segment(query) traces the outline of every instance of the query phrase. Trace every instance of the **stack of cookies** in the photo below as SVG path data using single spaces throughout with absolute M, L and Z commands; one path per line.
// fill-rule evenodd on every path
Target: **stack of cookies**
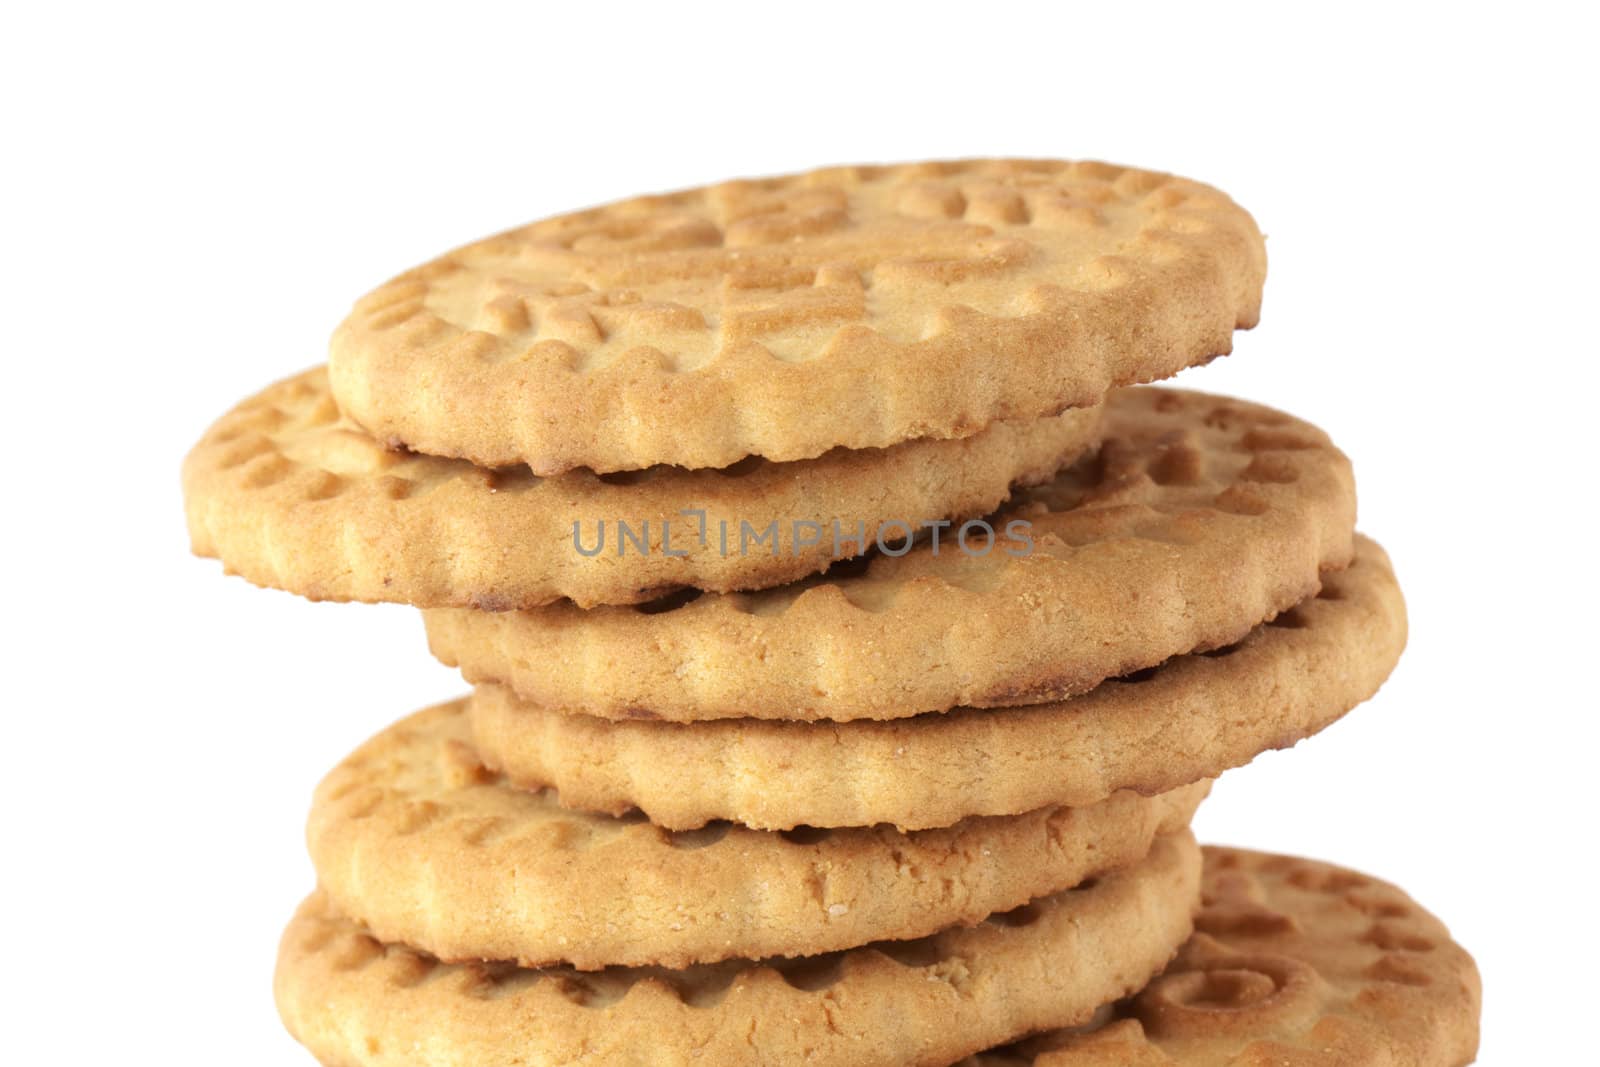
M 984 161 L 828 170 L 637 199 L 543 221 L 454 251 L 366 295 L 335 335 L 329 363 L 271 387 L 218 420 L 187 459 L 185 483 L 192 546 L 252 581 L 318 599 L 404 602 L 423 608 L 432 651 L 476 686 L 469 697 L 402 718 L 345 759 L 317 788 L 307 837 L 320 882 L 282 939 L 275 995 L 291 1032 L 328 1065 L 783 1064 L 1464 1064 L 1474 1056 L 1479 993 L 1472 961 L 1425 911 L 1382 881 L 1310 861 L 1197 846 L 1187 826 L 1217 774 L 1317 732 L 1377 691 L 1405 644 L 1405 608 L 1384 552 L 1357 534 L 1350 464 L 1319 429 L 1261 405 L 1144 384 L 1221 355 L 1258 316 L 1266 257 L 1252 218 L 1216 189 L 1165 175 L 1082 162 Z

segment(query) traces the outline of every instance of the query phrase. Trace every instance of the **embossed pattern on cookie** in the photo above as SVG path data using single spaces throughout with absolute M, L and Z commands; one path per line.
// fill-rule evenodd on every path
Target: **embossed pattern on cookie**
M 978 160 L 831 169 L 633 199 L 545 220 L 462 248 L 393 279 L 360 301 L 332 339 L 330 372 L 341 407 L 378 438 L 492 467 L 524 462 L 543 475 L 582 466 L 601 472 L 670 464 L 692 468 L 728 466 L 751 454 L 782 462 L 815 457 L 835 447 L 883 447 L 914 438 L 967 436 L 997 420 L 1040 417 L 1099 401 L 1111 386 L 1161 378 L 1230 350 L 1233 330 L 1257 322 L 1265 270 L 1264 242 L 1249 215 L 1216 189 L 1173 176 L 1094 163 L 1041 160 Z
M 1317 592 L 1323 573 L 1347 566 L 1353 551 L 1355 492 L 1349 462 L 1319 429 L 1268 407 L 1192 392 L 1145 387 L 1118 391 L 1108 403 L 1103 447 L 1047 483 L 1019 493 L 990 523 L 1003 537 L 934 549 L 927 540 L 899 556 L 877 553 L 810 580 L 756 593 L 702 596 L 644 608 L 606 607 L 583 612 L 564 604 L 513 614 L 449 609 L 426 612 L 431 648 L 473 682 L 496 682 L 551 710 L 612 718 L 853 720 L 901 718 L 961 706 L 1006 706 L 1059 699 L 1183 653 L 1231 644 L 1263 621 Z
M 1197 932 L 1164 973 L 1134 997 L 1100 1014 L 1093 1024 L 1075 1031 L 1049 1034 L 965 1061 L 958 1067 L 1178 1067 L 1254 1067 L 1269 1064 L 1335 1067 L 1461 1067 L 1473 1060 L 1477 1049 L 1481 983 L 1472 958 L 1452 941 L 1444 925 L 1394 886 L 1349 870 L 1309 860 L 1209 846 L 1205 850 L 1204 905 L 1196 921 Z

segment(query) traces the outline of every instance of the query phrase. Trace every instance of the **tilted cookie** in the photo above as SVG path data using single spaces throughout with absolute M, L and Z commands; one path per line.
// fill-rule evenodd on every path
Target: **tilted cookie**
M 1317 590 L 1323 572 L 1344 567 L 1351 557 L 1356 498 L 1349 462 L 1319 429 L 1263 406 L 1186 391 L 1140 388 L 1121 390 L 1107 404 L 1102 448 L 1046 484 L 1021 492 L 990 521 L 997 537 L 925 539 L 902 555 L 872 554 L 804 582 L 751 594 L 711 594 L 670 604 L 581 610 L 566 604 L 507 614 L 448 608 L 426 612 L 431 649 L 473 682 L 497 682 L 552 710 L 616 718 L 707 719 L 892 719 L 961 706 L 1002 706 L 1058 699 L 1182 653 L 1228 644 Z
M 834 561 L 928 523 L 986 514 L 1006 499 L 1011 486 L 1046 480 L 1099 439 L 1100 407 L 1076 409 L 1052 418 L 996 423 L 968 439 L 911 441 L 888 449 L 836 450 L 813 460 L 778 465 L 755 459 L 728 470 L 689 471 L 667 467 L 604 477 L 583 470 L 541 479 L 524 467 L 491 471 L 463 462 L 388 449 L 340 416 L 321 367 L 281 382 L 240 404 L 207 432 L 183 466 L 186 509 L 193 548 L 254 582 L 318 599 L 404 602 L 426 607 L 528 608 L 568 597 L 579 605 L 637 603 L 682 586 L 722 591 L 773 586 L 818 572 Z M 752 551 L 739 546 L 760 537 Z
M 967 820 L 951 828 L 907 835 L 888 828 L 772 833 L 721 824 L 676 835 L 644 822 L 565 811 L 551 796 L 512 788 L 485 771 L 472 754 L 462 701 L 414 714 L 370 740 L 331 773 L 318 789 L 306 836 L 321 885 L 338 911 L 360 922 L 380 940 L 405 943 L 443 959 L 503 959 L 534 967 L 559 962 L 590 970 L 611 965 L 683 965 L 741 957 L 813 955 L 885 939 L 904 940 L 983 919 L 1143 857 L 1158 834 L 1185 828 L 1210 783 L 1194 783 L 1152 799 L 1125 792 L 1088 808 L 1052 808 L 1011 817 Z
M 964 1060 L 962 1067 L 1427 1067 L 1463 1067 L 1476 1057 L 1481 996 L 1480 978 L 1471 957 L 1451 939 L 1444 925 L 1395 887 L 1355 872 L 1310 860 L 1209 847 L 1205 851 L 1205 905 L 1196 921 L 1197 932 L 1162 977 L 1082 1030 L 1044 1035 L 1010 1049 Z
M 560 216 L 469 245 L 392 280 L 358 302 L 332 340 L 330 370 L 341 408 L 379 439 L 492 467 L 524 463 L 543 476 L 582 466 L 604 472 L 670 464 L 691 468 L 728 466 L 750 454 L 781 462 L 811 458 L 835 448 L 884 447 L 920 437 L 965 437 L 997 420 L 1038 418 L 1099 401 L 1112 385 L 1154 380 L 1231 350 L 1233 329 L 1257 322 L 1265 270 L 1264 243 L 1251 217 L 1219 191 L 1181 178 L 1095 163 L 987 160 L 878 167 L 847 167 L 645 197 Z
M 724 1067 L 805 1062 L 816 1067 L 936 1067 L 1028 1033 L 1087 1021 L 1099 1006 L 1134 991 L 1162 969 L 1191 931 L 1200 873 L 1199 850 L 1187 830 L 1161 837 L 1140 863 L 970 927 L 954 928 L 917 941 L 890 941 L 819 957 L 758 962 L 732 961 L 686 969 L 522 970 L 508 964 L 445 964 L 403 946 L 385 944 L 340 915 L 320 892 L 302 906 L 282 938 L 275 984 L 278 1008 L 290 1032 L 324 1062 L 365 1067 L 549 1067 L 582 1062 L 619 1067 Z
M 890 824 L 907 830 L 950 825 L 967 816 L 1013 814 L 1051 805 L 1091 805 L 1123 788 L 1153 795 L 1243 764 L 1265 749 L 1285 747 L 1324 728 L 1378 689 L 1398 659 L 1406 640 L 1405 606 L 1388 560 L 1378 545 L 1358 536 L 1352 566 L 1327 577 L 1319 594 L 1254 630 L 1236 645 L 1176 658 L 1062 702 L 996 709 L 966 709 L 885 722 L 814 723 L 732 720 L 698 723 L 618 721 L 546 711 L 498 687 L 480 687 L 469 701 L 475 748 L 484 760 L 524 788 L 554 787 L 564 805 L 617 814 L 640 808 L 659 826 L 688 830 L 717 819 L 777 831 L 800 825 L 833 827 Z

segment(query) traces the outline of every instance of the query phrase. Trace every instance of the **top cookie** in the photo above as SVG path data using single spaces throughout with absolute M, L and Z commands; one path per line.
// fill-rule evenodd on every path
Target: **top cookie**
M 965 437 L 997 420 L 1041 416 L 1098 402 L 1111 386 L 1161 378 L 1229 351 L 1232 331 L 1257 322 L 1265 267 L 1263 240 L 1249 214 L 1211 187 L 1170 176 L 1094 163 L 989 160 L 838 168 L 635 199 L 545 220 L 468 246 L 395 278 L 358 302 L 331 342 L 330 377 L 341 408 L 376 437 L 417 451 L 495 466 L 525 463 L 543 477 L 581 466 L 604 472 L 661 465 L 724 467 L 752 454 L 779 461 L 813 458 L 835 447 L 882 447 L 918 437 Z

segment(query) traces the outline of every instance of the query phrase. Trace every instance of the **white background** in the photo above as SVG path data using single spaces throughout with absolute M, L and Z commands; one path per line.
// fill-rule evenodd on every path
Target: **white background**
M 1271 268 L 1263 325 L 1182 384 L 1264 400 L 1324 425 L 1356 461 L 1364 529 L 1390 548 L 1411 603 L 1412 646 L 1382 695 L 1321 736 L 1227 776 L 1198 822 L 1203 838 L 1331 858 L 1399 882 L 1449 923 L 1485 973 L 1484 1063 L 1572 1062 L 1592 997 L 1595 695 L 1586 675 L 1596 639 L 1593 534 L 1597 209 L 1591 32 L 1528 3 L 1493 21 L 1455 4 L 1424 15 L 1384 7 L 1153 7 L 802 3 L 545 10 L 386 7 L 309 15 L 281 7 L 14 9 L 0 38 L 4 108 L 3 391 L 6 662 L 4 1062 L 309 1063 L 277 1024 L 268 986 L 279 927 L 313 879 L 299 836 L 311 786 L 343 752 L 394 717 L 463 688 L 428 656 L 411 610 L 313 604 L 252 587 L 187 554 L 177 477 L 182 454 L 212 418 L 265 383 L 321 360 L 327 335 L 356 296 L 392 273 L 463 241 L 543 214 L 637 192 L 836 162 L 989 154 L 1095 157 L 1175 171 L 1220 185 L 1253 211 L 1269 236 Z

